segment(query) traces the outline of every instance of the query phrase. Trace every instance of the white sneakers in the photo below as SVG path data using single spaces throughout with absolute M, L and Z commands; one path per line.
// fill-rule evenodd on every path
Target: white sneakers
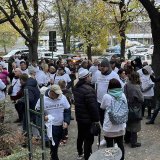
M 104 138 L 102 141 L 101 139 L 100 146 L 102 146 L 106 145 L 106 140 Z

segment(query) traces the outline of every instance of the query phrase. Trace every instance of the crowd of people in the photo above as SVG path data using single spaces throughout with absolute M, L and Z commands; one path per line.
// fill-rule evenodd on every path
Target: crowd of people
M 12 102 L 14 103 L 18 116 L 15 123 L 22 123 L 23 133 L 27 136 L 27 129 L 24 93 L 24 89 L 28 89 L 29 95 L 29 103 L 30 109 L 36 110 L 40 111 L 40 93 L 44 92 L 44 110 L 45 114 L 44 118 L 46 123 L 49 122 L 52 124 L 45 127 L 50 126 L 49 131 L 46 135 L 46 141 L 50 141 L 51 159 L 54 160 L 58 160 L 58 147 L 67 143 L 68 136 L 68 126 L 74 118 L 73 114 L 71 117 L 71 107 L 75 106 L 75 117 L 77 124 L 78 135 L 77 136 L 77 150 L 78 154 L 77 159 L 83 159 L 88 160 L 92 152 L 92 145 L 94 142 L 94 135 L 91 131 L 93 124 L 102 128 L 104 137 L 101 142 L 101 145 L 106 144 L 106 147 L 114 147 L 116 142 L 122 153 L 121 160 L 124 160 L 125 154 L 124 142 L 133 148 L 142 146 L 137 139 L 138 133 L 141 129 L 141 121 L 144 116 L 150 120 L 145 124 L 154 124 L 155 119 L 160 109 L 159 101 L 157 98 L 155 104 L 153 103 L 154 93 L 154 84 L 160 81 L 159 77 L 154 78 L 154 73 L 151 67 L 146 62 L 142 64 L 140 59 L 138 57 L 133 61 L 121 61 L 115 57 L 110 60 L 104 59 L 100 62 L 96 59 L 92 62 L 84 59 L 78 67 L 70 59 L 66 60 L 60 59 L 56 61 L 43 59 L 37 63 L 34 59 L 30 64 L 27 60 L 20 57 L 10 57 L 8 71 L 6 70 L 2 57 L 0 60 L 0 86 L 1 124 L 4 120 L 4 115 L 3 110 L 5 103 L 5 98 L 8 93 Z M 128 119 L 126 121 L 114 123 L 110 113 L 114 111 L 116 107 L 122 113 L 126 107 L 129 111 L 127 112 Z M 142 115 L 138 119 L 133 119 L 130 115 L 130 107 L 134 105 Z M 31 121 L 38 124 L 37 118 L 34 114 L 30 114 Z M 145 111 L 146 107 L 148 112 L 146 117 Z M 10 88 L 10 93 L 7 92 L 7 88 Z M 152 109 L 155 109 L 153 115 L 152 114 Z

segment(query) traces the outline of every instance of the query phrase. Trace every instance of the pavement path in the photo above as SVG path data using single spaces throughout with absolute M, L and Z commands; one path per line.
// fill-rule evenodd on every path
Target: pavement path
M 160 115 L 158 115 L 154 125 L 146 125 L 145 122 L 148 121 L 144 118 L 142 121 L 142 129 L 138 136 L 139 142 L 143 143 L 142 144 L 142 146 L 138 148 L 130 148 L 130 146 L 125 144 L 125 160 L 160 160 L 160 150 L 159 152 L 160 146 Z M 77 131 L 76 122 L 77 121 L 73 120 L 70 125 L 69 128 L 69 138 L 67 143 L 66 146 L 61 146 L 59 149 L 59 156 L 60 160 L 76 160 L 77 153 L 76 150 L 76 143 Z M 15 130 L 21 130 L 21 127 L 14 123 L 12 122 L 17 119 L 17 115 L 15 110 L 13 104 L 9 103 L 8 104 L 6 107 L 6 112 L 5 123 L 11 127 Z M 95 141 L 93 147 L 93 152 L 97 150 L 97 144 L 96 146 L 97 141 L 97 137 L 95 137 Z M 72 111 L 73 116 L 74 115 L 74 111 Z

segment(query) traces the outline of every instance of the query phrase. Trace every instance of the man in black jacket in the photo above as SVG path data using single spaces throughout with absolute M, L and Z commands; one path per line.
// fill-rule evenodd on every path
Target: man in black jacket
M 84 156 L 85 160 L 88 160 L 92 151 L 92 145 L 94 141 L 94 136 L 90 131 L 92 123 L 99 123 L 99 117 L 98 106 L 94 89 L 90 86 L 91 78 L 88 70 L 86 69 L 82 69 L 79 73 L 79 80 L 75 87 L 74 86 L 73 92 L 75 100 L 75 110 L 76 118 L 78 129 L 77 147 L 78 155 L 77 159 L 82 159 L 83 157 L 83 149 L 82 147 L 84 142 Z
M 37 82 L 35 79 L 31 78 L 29 78 L 27 74 L 23 73 L 25 74 L 20 75 L 20 82 L 22 86 L 22 91 L 23 93 L 25 88 L 26 89 L 28 90 L 29 100 L 29 108 L 33 110 L 34 110 L 37 102 L 40 97 L 40 92 L 38 87 Z M 17 103 L 18 107 L 21 107 L 22 108 L 23 120 L 23 131 L 25 132 L 27 131 L 26 124 L 27 126 L 26 119 L 25 108 L 25 104 L 24 95 L 23 97 L 19 99 Z M 35 123 L 35 118 L 36 118 L 34 114 L 30 113 L 30 117 L 31 121 L 34 121 Z

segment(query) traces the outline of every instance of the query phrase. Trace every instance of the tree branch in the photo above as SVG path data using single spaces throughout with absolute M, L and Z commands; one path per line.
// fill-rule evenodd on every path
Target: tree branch
M 22 0 L 22 4 L 25 12 L 29 19 L 33 17 L 32 16 L 30 13 L 25 0 Z
M 27 23 L 22 16 L 23 16 L 22 11 L 21 13 L 20 8 L 17 7 L 15 0 L 11 0 L 12 2 L 13 8 L 14 6 L 15 11 L 17 14 L 25 30 L 26 34 L 30 37 L 31 37 L 30 27 Z
M 30 42 L 31 40 L 32 39 L 28 38 L 29 37 L 25 35 L 16 25 L 13 21 L 8 14 L 3 8 L 4 7 L 0 6 L 0 9 L 5 16 L 13 27 L 18 31 L 16 32 L 19 32 L 20 33 L 22 37 L 26 39 L 26 41 Z
M 139 0 L 144 7 L 147 11 L 150 18 L 153 23 L 159 26 L 160 26 L 159 20 L 160 19 L 156 17 L 159 17 L 159 13 L 160 14 L 158 10 L 154 5 L 153 2 L 152 2 L 149 0 Z
M 56 2 L 58 10 L 59 22 L 62 32 L 64 32 L 63 24 L 62 23 L 62 19 L 60 11 L 59 1 L 58 3 L 59 0 L 56 0 Z

